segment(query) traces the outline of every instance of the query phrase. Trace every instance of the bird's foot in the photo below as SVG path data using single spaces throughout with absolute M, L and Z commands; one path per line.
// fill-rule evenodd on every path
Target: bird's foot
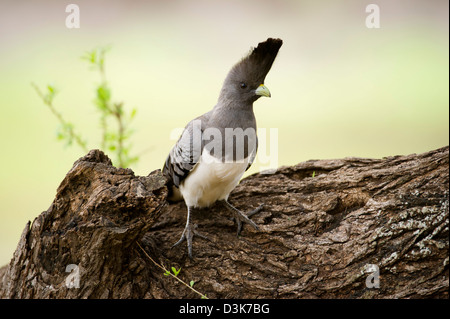
M 172 248 L 179 245 L 180 244 L 185 240 L 187 241 L 188 254 L 190 259 L 192 259 L 192 242 L 194 235 L 203 238 L 207 240 L 211 240 L 208 237 L 196 231 L 197 225 L 198 224 L 194 224 L 192 227 L 189 221 L 186 225 L 184 230 L 180 238 L 172 247 Z
M 249 217 L 250 217 L 259 212 L 265 207 L 262 203 L 260 206 L 246 214 L 242 212 L 232 205 L 226 201 L 225 201 L 223 202 L 226 208 L 233 212 L 234 216 L 234 220 L 236 221 L 237 227 L 237 236 L 239 236 L 241 232 L 242 228 L 242 222 L 246 223 L 250 225 L 257 230 L 259 230 L 259 228 L 256 223 L 252 221 Z

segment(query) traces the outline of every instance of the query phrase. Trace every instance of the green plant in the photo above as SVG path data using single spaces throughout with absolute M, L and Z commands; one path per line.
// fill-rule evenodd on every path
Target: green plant
M 172 272 L 175 277 L 178 276 L 178 275 L 181 270 L 181 268 L 178 270 L 177 271 L 175 267 L 171 267 Z M 166 270 L 164 274 L 164 275 L 169 276 L 171 275 L 171 272 L 167 270 Z
M 47 105 L 51 111 L 53 113 L 60 123 L 60 127 L 57 132 L 57 139 L 61 141 L 65 140 L 68 146 L 72 145 L 74 142 L 86 152 L 88 151 L 87 144 L 86 140 L 83 139 L 80 134 L 76 132 L 72 123 L 64 119 L 62 115 L 56 109 L 53 104 L 53 100 L 57 92 L 54 86 L 48 84 L 46 88 L 46 93 L 42 93 L 36 85 L 37 84 L 32 83 L 32 85 L 36 91 L 43 101 L 45 105 Z
M 138 109 L 134 108 L 129 112 L 124 109 L 123 102 L 114 102 L 112 99 L 111 89 L 106 79 L 105 66 L 105 55 L 109 48 L 105 47 L 86 52 L 81 58 L 89 63 L 91 69 L 98 72 L 100 76 L 100 83 L 96 86 L 94 104 L 100 115 L 101 139 L 100 148 L 107 153 L 111 152 L 116 156 L 114 163 L 120 167 L 126 167 L 138 161 L 138 156 L 132 156 L 130 152 L 132 146 L 130 139 L 134 131 L 129 127 L 135 116 Z M 88 151 L 87 142 L 75 129 L 74 125 L 63 117 L 61 113 L 56 110 L 53 101 L 57 91 L 55 87 L 48 84 L 44 94 L 33 82 L 32 85 L 41 98 L 58 120 L 60 125 L 57 135 L 57 139 L 61 141 L 66 141 L 66 145 L 71 146 L 74 142 L 86 152 Z
M 179 272 L 180 274 L 181 268 L 177 270 L 175 267 L 171 267 L 171 271 L 170 271 L 165 267 L 162 265 L 158 263 L 152 258 L 150 256 L 139 243 L 138 241 L 137 243 L 138 247 L 139 247 L 148 259 L 155 265 L 159 268 L 163 270 L 165 276 L 170 276 L 178 281 L 190 289 L 201 297 L 201 299 L 208 299 L 206 295 L 193 288 L 195 282 L 192 279 L 189 284 L 188 284 L 178 277 Z

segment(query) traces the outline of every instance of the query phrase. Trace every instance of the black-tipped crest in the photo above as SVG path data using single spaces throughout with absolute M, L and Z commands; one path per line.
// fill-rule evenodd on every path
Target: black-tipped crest
M 264 80 L 270 69 L 276 57 L 279 50 L 283 43 L 281 39 L 268 38 L 266 41 L 259 43 L 256 48 L 251 49 L 250 53 L 234 66 L 230 72 L 229 76 L 235 78 L 240 76 L 244 76 L 260 84 L 264 83 Z
M 257 65 L 260 70 L 261 76 L 264 75 L 264 79 L 271 67 L 283 42 L 281 39 L 276 39 L 270 38 L 263 42 L 259 43 L 257 47 L 253 49 L 247 58 L 250 63 Z M 245 62 L 245 58 L 242 62 Z

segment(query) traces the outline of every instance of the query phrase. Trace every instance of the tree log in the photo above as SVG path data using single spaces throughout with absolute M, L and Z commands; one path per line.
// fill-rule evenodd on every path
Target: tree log
M 166 180 L 158 169 L 145 177 L 136 175 L 129 169 L 116 169 L 101 151 L 94 150 L 76 162 L 63 180 L 49 209 L 26 225 L 10 264 L 0 269 L 0 298 L 198 298 L 196 293 L 165 273 L 156 263 L 168 269 L 181 269 L 177 277 L 187 283 L 193 281 L 195 289 L 211 298 L 448 298 L 449 278 L 449 146 L 426 153 L 376 159 L 348 158 L 336 160 L 312 160 L 290 167 L 282 167 L 270 174 L 259 173 L 245 178 L 231 194 L 230 202 L 243 211 L 249 211 L 264 203 L 264 209 L 252 218 L 260 227 L 259 232 L 245 224 L 240 236 L 236 237 L 236 227 L 228 212 L 219 205 L 193 212 L 193 222 L 198 224 L 198 231 L 209 238 L 194 237 L 192 261 L 188 258 L 185 244 L 172 248 L 184 229 L 187 208 L 183 202 L 168 204 Z

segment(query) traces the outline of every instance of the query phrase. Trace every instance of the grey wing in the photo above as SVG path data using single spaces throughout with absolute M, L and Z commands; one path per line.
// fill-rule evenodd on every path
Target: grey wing
M 256 135 L 256 146 L 254 152 L 253 151 L 250 155 L 248 166 L 247 165 L 246 171 L 250 168 L 254 161 L 257 153 L 258 147 L 258 138 Z
M 202 136 L 203 131 L 202 126 L 202 122 L 200 119 L 196 119 L 188 123 L 179 139 L 170 152 L 164 164 L 163 173 L 176 187 L 179 187 L 180 183 L 187 177 L 189 173 L 199 161 L 203 147 Z

